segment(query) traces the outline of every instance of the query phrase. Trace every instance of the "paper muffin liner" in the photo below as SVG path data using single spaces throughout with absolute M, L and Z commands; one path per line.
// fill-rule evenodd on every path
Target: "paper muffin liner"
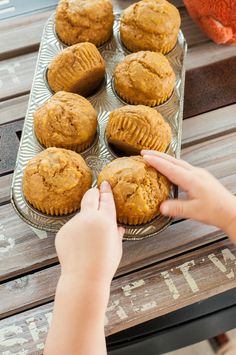
M 137 216 L 119 216 L 118 214 L 118 222 L 125 225 L 138 225 L 145 224 L 149 222 L 160 214 L 159 210 L 157 213 L 149 215 Z
M 48 215 L 55 216 L 60 216 L 69 214 L 74 212 L 80 208 L 80 204 L 77 204 L 79 203 L 69 206 L 62 207 L 60 208 L 56 208 L 52 206 L 49 209 L 42 205 L 44 204 L 36 203 L 27 197 L 25 195 L 26 200 L 36 209 L 39 211 Z
M 177 37 L 176 36 L 176 40 L 171 42 L 167 45 L 163 46 L 160 48 L 160 52 L 163 54 L 167 54 L 168 53 L 172 50 L 173 50 L 176 45 L 177 41 Z
M 85 77 L 76 80 L 77 73 L 90 73 L 91 77 L 93 75 L 93 71 L 104 70 L 103 78 L 105 74 L 105 69 L 101 62 L 100 53 L 94 48 L 81 47 L 76 54 L 72 53 L 73 56 L 75 56 L 76 66 L 72 67 L 73 66 L 69 65 L 63 57 L 63 52 L 53 59 L 48 68 L 47 75 L 47 80 L 50 88 L 55 92 L 62 90 L 71 92 L 75 92 L 74 87 L 79 85 L 80 80 L 82 83 Z M 84 96 L 84 94 L 89 95 L 92 91 L 96 89 L 102 81 L 102 77 L 98 76 L 94 82 L 90 91 L 85 93 L 85 90 L 82 86 L 80 90 L 80 95 Z M 63 70 L 57 71 L 59 70 L 54 68 L 57 66 L 57 62 L 54 61 L 60 56 L 61 60 L 64 64 Z M 73 45 L 72 47 L 68 47 L 64 50 L 67 51 L 72 50 Z M 55 72 L 53 76 L 50 75 L 53 68 Z M 76 67 L 76 71 L 74 68 Z
M 93 144 L 96 134 L 91 137 L 87 142 L 80 144 L 52 144 L 45 139 L 41 138 L 38 137 L 36 131 L 35 133 L 36 137 L 41 145 L 42 145 L 47 148 L 53 147 L 62 148 L 69 150 L 76 151 L 74 152 L 80 153 L 87 149 Z
M 144 100 L 138 100 L 131 98 L 130 98 L 118 91 L 116 85 L 115 88 L 117 92 L 121 99 L 130 104 L 134 105 L 138 105 L 142 104 L 150 107 L 154 107 L 162 104 L 169 99 L 172 94 L 173 90 L 167 95 L 162 98 L 161 98 L 157 100 L 148 100 L 142 99 Z
M 121 33 L 120 34 L 120 38 L 123 45 L 127 50 L 133 53 L 141 51 L 150 51 L 159 52 L 163 54 L 167 54 L 168 53 L 176 46 L 177 40 L 177 35 L 175 41 L 169 42 L 168 45 L 164 45 L 159 47 L 158 49 L 153 47 L 147 48 L 138 47 L 136 43 L 136 46 L 134 43 L 134 45 L 127 40 L 128 41 L 124 40 L 124 39 Z
M 150 136 L 145 128 L 141 129 L 136 125 L 132 124 L 130 119 L 124 118 L 120 118 L 118 119 L 114 119 L 114 121 L 110 127 L 110 132 L 114 131 L 116 132 L 115 139 L 127 144 L 132 148 L 137 151 L 141 151 L 143 149 L 148 149 L 157 150 L 161 152 L 165 152 L 170 143 L 170 142 L 165 143 L 161 137 L 154 136 Z M 129 141 L 127 141 L 126 132 L 133 131 L 132 137 L 129 137 Z M 107 138 L 108 142 L 115 145 L 116 144 L 111 141 Z M 123 130 L 120 130 L 121 125 Z M 120 149 L 125 151 L 125 149 L 120 148 Z M 138 145 L 137 142 L 141 142 Z M 105 135 L 107 136 L 107 131 Z

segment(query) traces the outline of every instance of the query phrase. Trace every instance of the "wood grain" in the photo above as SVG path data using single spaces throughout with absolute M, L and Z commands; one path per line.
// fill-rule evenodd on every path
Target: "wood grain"
M 236 104 L 234 104 L 215 110 L 199 115 L 193 117 L 183 121 L 182 148 L 192 145 L 230 133 L 236 131 Z
M 204 66 L 210 64 L 215 63 L 221 60 L 227 59 L 232 57 L 235 56 L 235 46 L 218 45 L 210 41 L 197 46 L 194 46 L 190 48 L 189 48 L 186 61 L 186 70 L 188 70 Z
M 10 205 L 0 206 L 0 220 L 5 232 L 3 233 L 6 237 L 11 236 L 15 244 L 0 258 L 0 276 L 1 280 L 27 272 L 36 269 L 45 265 L 50 265 L 51 262 L 55 262 L 56 258 L 52 236 L 42 240 L 23 222 L 15 214 Z M 189 220 L 189 224 L 182 223 L 174 225 L 161 234 L 156 238 L 152 238 L 143 241 L 124 243 L 124 256 L 120 269 L 122 273 L 135 269 L 139 265 L 144 266 L 166 257 L 174 255 L 215 240 L 222 236 L 214 229 L 209 231 L 208 229 L 203 230 L 203 234 L 200 233 L 200 227 Z M 226 180 L 232 192 L 236 192 L 236 180 L 234 179 L 236 171 L 236 133 L 232 133 L 209 141 L 185 148 L 182 155 L 184 159 L 198 166 L 205 167 L 223 182 Z M 169 239 L 172 234 L 170 246 Z
M 161 316 L 181 308 L 203 300 L 235 287 L 236 259 L 236 247 L 228 241 L 222 241 L 180 257 L 154 266 L 112 281 L 110 301 L 106 313 L 106 335 L 110 335 L 127 328 Z M 51 318 L 51 314 L 53 303 L 44 305 L 8 318 L 0 322 L 1 335 L 0 352 L 9 351 L 15 353 L 19 348 L 19 343 L 23 344 L 20 349 L 27 351 L 31 354 L 41 354 Z M 17 283 L 8 284 L 5 291 L 8 297 L 11 293 L 14 300 L 14 292 L 21 292 L 21 286 L 27 285 L 36 285 L 33 275 L 30 279 Z M 46 285 L 47 276 L 42 274 L 42 285 Z
M 28 93 L 31 87 L 34 72 L 37 58 L 37 51 L 29 54 L 23 55 L 16 58 L 13 58 L 1 61 L 0 66 L 0 101 L 6 100 L 23 95 Z
M 0 113 L 1 111 L 0 120 L 0 125 L 18 120 L 24 118 L 26 113 L 29 99 L 29 95 L 27 94 L 28 95 L 23 95 L 15 98 L 0 102 Z
M 25 16 L 16 17 L 0 23 L 0 41 L 1 45 L 0 54 L 0 60 L 18 56 L 24 54 L 30 53 L 38 50 L 44 26 L 48 18 L 52 13 L 52 11 L 45 11 L 41 13 L 32 14 Z
M 7 174 L 9 175 L 5 175 L 0 178 L 0 204 L 3 203 L 9 202 L 10 200 L 10 188 L 12 180 L 12 174 Z

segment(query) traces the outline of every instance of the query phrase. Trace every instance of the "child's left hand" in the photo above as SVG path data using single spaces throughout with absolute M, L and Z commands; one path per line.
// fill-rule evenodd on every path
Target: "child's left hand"
M 91 189 L 85 194 L 81 204 L 81 211 L 61 228 L 56 237 L 56 248 L 60 263 L 62 276 L 74 277 L 79 280 L 85 280 L 92 283 L 99 283 L 106 286 L 110 286 L 111 281 L 119 265 L 122 254 L 122 238 L 124 233 L 124 229 L 117 226 L 115 205 L 112 192 L 110 186 L 107 182 L 103 182 L 101 186 L 100 191 L 96 188 Z

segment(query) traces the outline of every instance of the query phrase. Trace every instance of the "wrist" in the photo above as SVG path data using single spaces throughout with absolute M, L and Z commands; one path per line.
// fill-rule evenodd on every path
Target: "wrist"
M 86 295 L 92 295 L 96 292 L 96 298 L 97 302 L 104 303 L 106 307 L 108 302 L 110 293 L 110 284 L 103 282 L 92 280 L 83 276 L 76 274 L 61 273 L 58 283 L 57 290 L 59 289 L 59 292 L 68 292 L 72 291 L 75 295 L 82 294 L 86 297 Z

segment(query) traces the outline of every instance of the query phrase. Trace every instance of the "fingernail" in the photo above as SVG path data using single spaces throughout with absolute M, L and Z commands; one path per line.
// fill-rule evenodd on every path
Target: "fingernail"
M 143 156 L 146 155 L 153 155 L 157 152 L 150 150 L 142 150 L 141 153 Z
M 168 215 L 169 213 L 169 209 L 168 205 L 164 204 L 160 206 L 162 207 L 160 209 L 162 214 L 164 215 Z
M 110 192 L 111 190 L 110 184 L 106 181 L 103 181 L 100 186 L 100 192 Z
M 153 156 L 149 155 L 145 155 L 142 157 L 146 160 L 152 159 Z

